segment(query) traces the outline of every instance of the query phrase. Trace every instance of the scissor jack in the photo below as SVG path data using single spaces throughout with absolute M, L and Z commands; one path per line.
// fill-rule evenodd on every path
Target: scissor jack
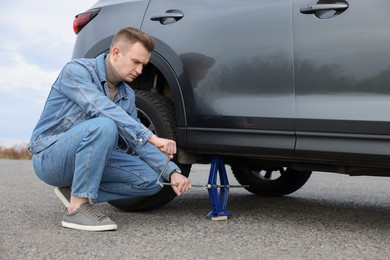
M 230 186 L 229 185 L 228 179 L 224 162 L 222 156 L 215 155 L 217 156 L 213 156 L 209 176 L 208 183 L 207 187 L 209 195 L 209 199 L 212 207 L 212 211 L 207 214 L 207 217 L 212 220 L 225 220 L 232 216 L 231 212 L 227 210 L 227 206 Z M 217 176 L 219 172 L 220 185 L 217 185 Z M 220 189 L 218 193 L 218 188 Z
M 208 190 L 209 195 L 209 199 L 212 207 L 212 211 L 207 214 L 207 218 L 214 220 L 227 220 L 233 214 L 227 210 L 227 206 L 229 193 L 229 188 L 236 188 L 249 187 L 246 185 L 229 185 L 228 177 L 226 171 L 225 165 L 222 156 L 218 155 L 212 156 L 212 161 L 208 180 L 208 184 L 204 185 L 199 185 L 193 184 L 192 187 L 200 187 Z M 161 174 L 157 182 L 162 186 L 172 186 L 172 183 L 159 182 Z M 219 172 L 219 178 L 220 182 L 221 183 L 217 184 L 217 176 Z

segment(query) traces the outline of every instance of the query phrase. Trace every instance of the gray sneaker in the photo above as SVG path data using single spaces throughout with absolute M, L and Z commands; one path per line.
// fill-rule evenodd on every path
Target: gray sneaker
M 108 217 L 95 210 L 87 201 L 86 203 L 82 204 L 78 209 L 71 213 L 65 210 L 62 220 L 62 226 L 68 228 L 80 230 L 93 231 L 101 231 L 116 230 L 118 225 Z
M 54 191 L 57 196 L 61 201 L 64 205 L 64 206 L 68 208 L 70 205 L 71 192 L 71 188 L 68 186 L 66 187 L 56 187 L 54 190 Z

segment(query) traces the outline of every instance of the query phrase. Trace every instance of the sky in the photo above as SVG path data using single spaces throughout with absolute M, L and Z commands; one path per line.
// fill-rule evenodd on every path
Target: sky
M 0 40 L 0 146 L 7 147 L 25 144 L 29 141 L 33 129 L 38 120 L 51 87 L 63 66 L 70 60 L 76 36 L 73 31 L 73 22 L 75 15 L 84 12 L 96 3 L 96 0 L 6 0 L 1 2 L 0 15 L 0 29 L 1 33 Z

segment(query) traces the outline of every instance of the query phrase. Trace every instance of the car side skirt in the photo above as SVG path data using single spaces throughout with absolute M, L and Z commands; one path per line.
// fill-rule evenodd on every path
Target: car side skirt
M 309 132 L 274 131 L 224 129 L 192 128 L 178 128 L 178 146 L 183 149 L 198 154 L 218 154 L 266 162 L 271 161 L 273 165 L 290 166 L 302 170 L 332 171 L 354 175 L 365 175 L 390 176 L 390 135 L 373 135 Z

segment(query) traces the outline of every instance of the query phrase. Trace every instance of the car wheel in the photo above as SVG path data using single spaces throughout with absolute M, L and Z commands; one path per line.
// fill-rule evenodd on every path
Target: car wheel
M 176 129 L 174 103 L 171 100 L 160 95 L 145 91 L 136 90 L 135 93 L 136 96 L 135 101 L 140 121 L 155 134 L 160 137 L 176 140 Z M 166 204 L 176 197 L 176 195 L 170 186 L 165 186 L 160 192 L 152 196 L 137 198 L 132 198 L 110 201 L 109 203 L 113 206 L 126 211 L 140 211 L 154 209 L 162 206 Z M 183 165 L 176 162 L 182 171 L 182 174 L 188 177 L 190 171 L 191 165 Z
M 307 181 L 311 175 L 311 171 L 299 171 L 292 169 L 288 168 L 270 169 L 260 169 L 250 168 L 246 166 L 232 166 L 232 171 L 238 182 L 242 185 L 248 185 L 247 190 L 257 195 L 262 196 L 281 196 L 289 194 L 294 192 L 301 188 Z

